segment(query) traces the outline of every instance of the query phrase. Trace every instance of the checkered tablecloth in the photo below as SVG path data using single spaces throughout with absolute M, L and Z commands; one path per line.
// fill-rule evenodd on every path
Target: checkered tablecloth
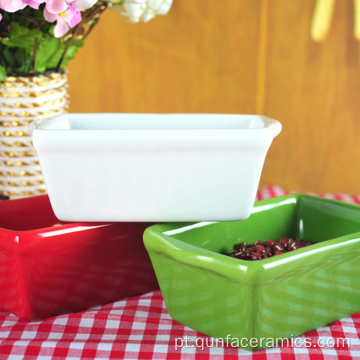
M 171 319 L 166 309 L 160 290 L 138 297 L 128 299 L 74 314 L 58 316 L 39 322 L 30 322 L 20 321 L 16 316 L 0 311 L 0 359 L 50 360 L 65 359 L 151 359 L 215 359 L 267 359 L 271 360 L 280 359 L 329 359 L 360 359 L 360 313 L 317 329 L 301 336 L 311 340 L 311 347 L 279 347 L 253 352 L 227 346 L 217 346 L 213 339 L 184 326 Z M 283 195 L 288 192 L 273 186 L 264 189 L 257 196 L 261 199 Z M 350 346 L 319 347 L 318 342 L 323 345 L 330 339 L 345 339 L 350 339 Z M 360 203 L 360 196 L 321 194 L 317 195 Z M 183 339 L 188 338 L 188 347 L 176 348 L 180 343 L 178 339 Z

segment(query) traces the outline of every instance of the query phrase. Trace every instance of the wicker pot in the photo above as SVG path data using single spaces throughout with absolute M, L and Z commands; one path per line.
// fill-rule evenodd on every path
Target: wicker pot
M 8 77 L 0 85 L 0 194 L 11 199 L 47 193 L 37 157 L 28 132 L 28 126 L 32 121 L 51 117 L 65 113 L 68 107 L 67 77 L 65 73 L 54 73 L 31 76 Z

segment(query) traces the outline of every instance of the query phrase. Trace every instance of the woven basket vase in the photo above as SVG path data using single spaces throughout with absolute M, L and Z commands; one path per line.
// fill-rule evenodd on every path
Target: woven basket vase
M 0 85 L 0 194 L 11 199 L 43 194 L 46 190 L 39 163 L 28 130 L 28 126 L 32 121 L 51 117 L 65 113 L 68 107 L 67 77 L 65 73 L 50 73 L 33 76 L 9 76 Z

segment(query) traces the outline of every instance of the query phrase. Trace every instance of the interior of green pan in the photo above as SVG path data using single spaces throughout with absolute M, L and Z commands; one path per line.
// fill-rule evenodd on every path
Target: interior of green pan
M 157 230 L 170 237 L 211 251 L 223 253 L 231 251 L 236 243 L 243 242 L 250 244 L 257 240 L 280 239 L 284 237 L 307 240 L 314 243 L 336 238 L 354 233 L 360 232 L 360 206 L 344 202 L 304 195 L 294 194 L 257 202 L 254 207 L 252 215 L 246 220 L 234 222 L 201 223 L 193 224 L 163 224 Z

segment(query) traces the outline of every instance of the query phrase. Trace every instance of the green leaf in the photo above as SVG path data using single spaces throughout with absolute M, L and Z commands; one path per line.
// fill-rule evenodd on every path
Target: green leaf
M 84 42 L 78 39 L 71 39 L 63 44 L 59 38 L 55 38 L 52 33 L 54 26 L 53 24 L 48 24 L 36 29 L 32 28 L 33 24 L 19 16 L 12 14 L 11 23 L 11 29 L 9 39 L 0 39 L 0 57 L 7 73 L 27 73 L 35 71 L 41 73 L 50 70 L 57 69 L 60 63 L 60 68 L 63 69 L 67 66 L 68 62 L 76 56 L 79 47 L 83 46 Z M 38 44 L 36 52 L 34 68 L 32 68 L 34 53 L 34 46 L 37 38 Z M 29 8 L 27 15 L 34 17 L 33 9 Z
M 4 81 L 7 76 L 7 75 L 6 71 L 4 67 L 0 65 L 0 82 Z
M 14 71 L 13 69 L 15 68 L 16 64 L 14 56 L 14 50 L 10 48 L 5 47 L 3 50 L 2 55 L 2 57 L 4 61 L 6 64 L 8 72 L 10 72 L 10 73 Z
M 16 65 L 15 72 L 25 74 L 31 72 L 32 59 L 32 55 L 23 49 L 17 47 L 14 53 L 14 57 L 16 62 Z
M 68 48 L 60 67 L 61 69 L 65 69 L 69 60 L 73 59 L 76 55 L 79 47 L 83 46 L 84 42 L 83 41 L 78 39 L 74 39 L 70 46 Z M 63 55 L 66 48 L 66 43 L 63 43 L 53 55 L 50 60 L 48 64 L 48 69 L 53 69 L 57 67 Z
M 65 47 L 62 43 L 61 45 L 60 39 L 50 36 L 46 36 L 40 43 L 36 54 L 35 69 L 36 72 L 43 72 L 51 68 L 55 68 L 55 66 L 50 66 L 52 65 L 51 60 L 56 54 L 60 50 L 61 54 Z
M 74 59 L 78 52 L 79 47 L 82 47 L 84 43 L 82 40 L 76 39 L 75 39 L 69 47 L 65 57 L 61 65 L 61 69 L 65 69 L 68 63 L 71 59 Z
M 40 41 L 42 38 L 42 31 L 34 29 L 29 29 L 26 27 L 22 26 L 16 22 L 12 22 L 11 27 L 10 38 L 1 40 L 1 43 L 8 47 L 12 47 L 21 48 L 29 52 L 32 52 L 34 48 L 35 40 L 37 37 Z

